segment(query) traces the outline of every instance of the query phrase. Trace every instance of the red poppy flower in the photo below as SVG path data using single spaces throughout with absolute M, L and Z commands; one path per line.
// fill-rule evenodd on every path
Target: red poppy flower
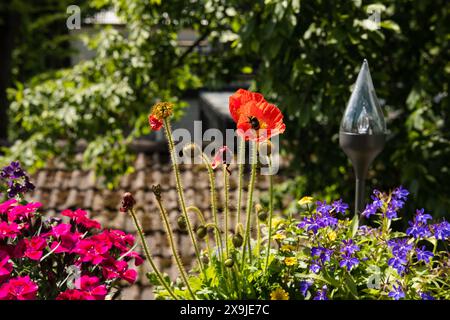
M 149 115 L 148 119 L 149 121 L 150 126 L 153 131 L 157 131 L 160 130 L 163 125 L 163 122 L 157 118 L 153 115 Z
M 285 130 L 285 125 L 283 122 L 283 116 L 280 110 L 274 105 L 267 102 L 262 95 L 258 93 L 254 93 L 241 89 L 239 89 L 235 94 L 230 97 L 230 112 L 237 125 L 238 133 L 247 140 L 257 141 L 260 142 L 270 138 L 272 136 L 283 133 Z
M 219 165 L 220 164 L 227 164 L 227 165 L 231 163 L 232 155 L 233 157 L 231 150 L 226 146 L 222 146 L 224 147 L 221 147 L 215 155 L 215 156 L 211 165 L 213 169 L 217 168 Z

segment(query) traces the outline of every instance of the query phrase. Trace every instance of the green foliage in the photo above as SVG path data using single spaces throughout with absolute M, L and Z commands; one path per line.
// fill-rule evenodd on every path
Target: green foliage
M 384 102 L 388 128 L 391 132 L 385 149 L 372 166 L 368 184 L 380 188 L 402 183 L 415 194 L 415 202 L 410 206 L 426 206 L 436 215 L 443 215 L 450 204 L 449 174 L 450 136 L 448 129 L 449 37 L 448 21 L 450 9 L 448 1 L 421 2 L 387 0 L 380 3 L 359 0 L 351 1 L 246 0 L 154 1 L 97 0 L 90 3 L 93 8 L 115 7 L 126 23 L 127 38 L 115 30 L 102 30 L 96 39 L 89 40 L 97 53 L 94 59 L 65 70 L 39 78 L 11 92 L 14 139 L 20 139 L 9 153 L 9 158 L 26 159 L 19 151 L 25 142 L 36 161 L 27 160 L 40 166 L 47 157 L 57 155 L 67 161 L 73 159 L 75 143 L 84 139 L 91 151 L 85 154 L 84 165 L 106 175 L 113 183 L 114 177 L 130 170 L 131 158 L 126 159 L 127 148 L 117 144 L 148 133 L 146 115 L 152 103 L 159 99 L 179 101 L 188 90 L 204 86 L 215 88 L 233 79 L 253 73 L 253 88 L 261 91 L 284 111 L 287 131 L 283 139 L 287 150 L 294 150 L 296 168 L 308 182 L 292 192 L 307 194 L 350 194 L 354 191 L 350 163 L 338 146 L 339 123 L 354 81 L 363 58 L 368 58 L 377 94 Z M 187 49 L 177 46 L 178 32 L 186 28 L 192 29 L 211 45 L 206 56 L 194 47 Z M 93 151 L 98 146 L 107 146 L 118 151 L 111 155 Z M 381 18 L 380 28 L 368 17 L 377 9 Z M 119 163 L 115 168 L 104 170 L 108 163 Z M 61 147 L 55 142 L 65 139 L 68 143 Z M 49 150 L 36 150 L 43 144 L 49 146 Z
M 323 216 L 312 202 L 304 206 L 297 205 L 295 215 L 291 218 L 274 217 L 273 222 L 272 248 L 269 259 L 269 267 L 265 269 L 266 253 L 265 249 L 259 251 L 258 239 L 252 240 L 253 258 L 241 265 L 237 262 L 232 269 L 225 269 L 215 254 L 207 266 L 205 275 L 195 270 L 191 271 L 190 284 L 198 299 L 272 299 L 273 292 L 281 287 L 290 299 L 301 299 L 312 300 L 325 285 L 327 299 L 391 299 L 389 294 L 399 285 L 405 294 L 405 299 L 421 299 L 421 294 L 426 293 L 437 299 L 450 299 L 450 284 L 448 280 L 447 250 L 448 240 L 437 240 L 431 232 L 427 238 L 408 237 L 404 232 L 395 232 L 390 228 L 391 220 L 386 218 L 386 212 L 392 195 L 383 195 L 383 205 L 371 222 L 375 227 L 364 225 L 359 226 L 358 216 L 349 217 L 348 212 L 340 213 L 333 204 L 327 211 L 330 216 L 339 219 L 335 226 L 331 225 L 320 228 L 316 231 L 298 226 L 300 222 L 310 218 L 321 219 Z M 405 251 L 406 273 L 398 272 L 388 261 L 397 255 L 392 248 L 391 241 L 403 240 L 411 247 Z M 352 255 L 358 262 L 350 269 L 340 264 L 343 259 L 344 240 L 357 246 Z M 424 246 L 435 255 L 427 262 L 418 259 L 418 250 Z M 180 297 L 189 298 L 187 290 L 178 279 L 178 285 L 174 285 Z M 329 259 L 322 259 L 314 252 L 319 248 L 330 250 Z M 170 298 L 162 287 L 156 287 L 156 296 L 161 299 Z M 240 261 L 241 250 L 234 248 L 231 254 L 234 261 Z M 303 296 L 300 283 L 307 281 L 311 283 Z M 311 266 L 316 263 L 320 266 L 319 270 L 313 271 Z M 426 227 L 433 231 L 436 226 L 431 224 Z M 264 248 L 267 240 L 266 233 L 262 244 Z M 214 248 L 214 252 L 220 249 Z

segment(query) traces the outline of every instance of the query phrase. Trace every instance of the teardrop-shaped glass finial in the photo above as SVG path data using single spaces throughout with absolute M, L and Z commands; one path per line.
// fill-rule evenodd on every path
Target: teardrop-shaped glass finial
M 356 82 L 353 91 L 349 100 L 343 117 L 341 123 L 340 131 L 348 133 L 371 135 L 376 134 L 386 134 L 386 126 L 383 114 L 377 97 L 375 91 L 369 69 L 367 60 L 365 59 L 363 63 Z

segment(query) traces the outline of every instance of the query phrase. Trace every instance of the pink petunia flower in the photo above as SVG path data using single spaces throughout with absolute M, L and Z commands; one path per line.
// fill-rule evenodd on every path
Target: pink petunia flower
M 13 269 L 13 266 L 9 261 L 10 258 L 6 251 L 0 250 L 0 283 L 2 283 L 5 279 L 9 278 L 10 275 Z
M 28 275 L 23 277 L 19 277 L 11 279 L 0 287 L 0 300 L 32 300 L 36 299 L 38 288 L 37 284 L 32 281 Z
M 79 209 L 78 209 L 74 211 L 67 209 L 68 210 L 64 210 L 61 214 L 68 217 L 74 221 L 77 225 L 79 225 L 83 226 L 88 229 L 100 229 L 101 225 L 98 221 L 90 219 L 87 216 L 87 212 L 83 210 Z
M 45 239 L 41 237 L 33 237 L 30 239 L 24 239 L 25 241 L 26 249 L 24 255 L 29 258 L 33 260 L 39 261 L 43 255 L 43 251 L 44 249 L 47 245 L 47 243 Z
M 15 223 L 8 224 L 7 222 L 0 222 L 0 240 L 7 238 L 14 238 L 20 233 L 19 230 L 18 225 Z
M 214 169 L 221 164 L 230 164 L 231 162 L 232 157 L 232 153 L 230 149 L 226 146 L 222 146 L 224 147 L 219 148 L 214 157 L 213 161 L 211 165 L 213 169 Z
M 100 263 L 105 260 L 107 255 L 110 248 L 106 243 L 102 242 L 95 241 L 88 239 L 84 239 L 79 242 L 76 247 L 73 251 L 79 254 L 82 262 L 90 262 L 95 265 Z
M 28 219 L 28 218 L 32 217 L 38 208 L 42 206 L 42 204 L 38 202 L 31 202 L 25 205 L 18 205 L 11 208 L 8 212 L 8 220 L 11 222 L 18 220 Z
M 0 214 L 4 214 L 7 213 L 12 206 L 17 203 L 17 200 L 15 199 L 10 199 L 0 204 Z
M 56 300 L 95 300 L 95 298 L 87 292 L 75 289 L 69 289 L 65 291 L 60 293 L 56 298 Z
M 92 277 L 85 275 L 80 278 L 80 286 L 81 290 L 85 291 L 97 300 L 104 300 L 106 296 L 107 292 L 106 286 L 104 285 L 100 285 L 100 280 L 99 278 L 94 276 Z
M 135 282 L 137 277 L 137 272 L 133 269 L 128 269 L 128 264 L 122 260 L 118 261 L 110 258 L 102 264 L 103 268 L 103 276 L 107 279 L 115 279 L 119 278 L 125 280 L 131 284 Z

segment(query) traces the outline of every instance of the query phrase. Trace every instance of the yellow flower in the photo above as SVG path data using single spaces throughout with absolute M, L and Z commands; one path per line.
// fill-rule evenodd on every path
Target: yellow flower
M 336 239 L 336 235 L 337 236 L 335 231 L 332 231 L 328 233 L 327 236 L 330 241 L 334 241 Z
M 291 245 L 283 245 L 280 249 L 280 251 L 285 252 L 289 252 L 295 249 L 295 247 Z
M 284 240 L 286 237 L 284 234 L 278 233 L 272 236 L 273 241 L 274 240 Z
M 287 266 L 292 266 L 296 264 L 297 264 L 297 258 L 293 257 L 286 257 L 284 261 Z
M 173 104 L 169 102 L 157 102 L 152 108 L 151 114 L 159 120 L 162 120 L 171 116 L 173 112 Z
M 270 300 L 289 300 L 289 295 L 285 290 L 280 287 L 279 287 L 272 291 L 270 295 Z
M 308 204 L 311 204 L 313 202 L 314 198 L 310 196 L 305 196 L 299 200 L 298 203 L 300 206 L 304 206 Z

